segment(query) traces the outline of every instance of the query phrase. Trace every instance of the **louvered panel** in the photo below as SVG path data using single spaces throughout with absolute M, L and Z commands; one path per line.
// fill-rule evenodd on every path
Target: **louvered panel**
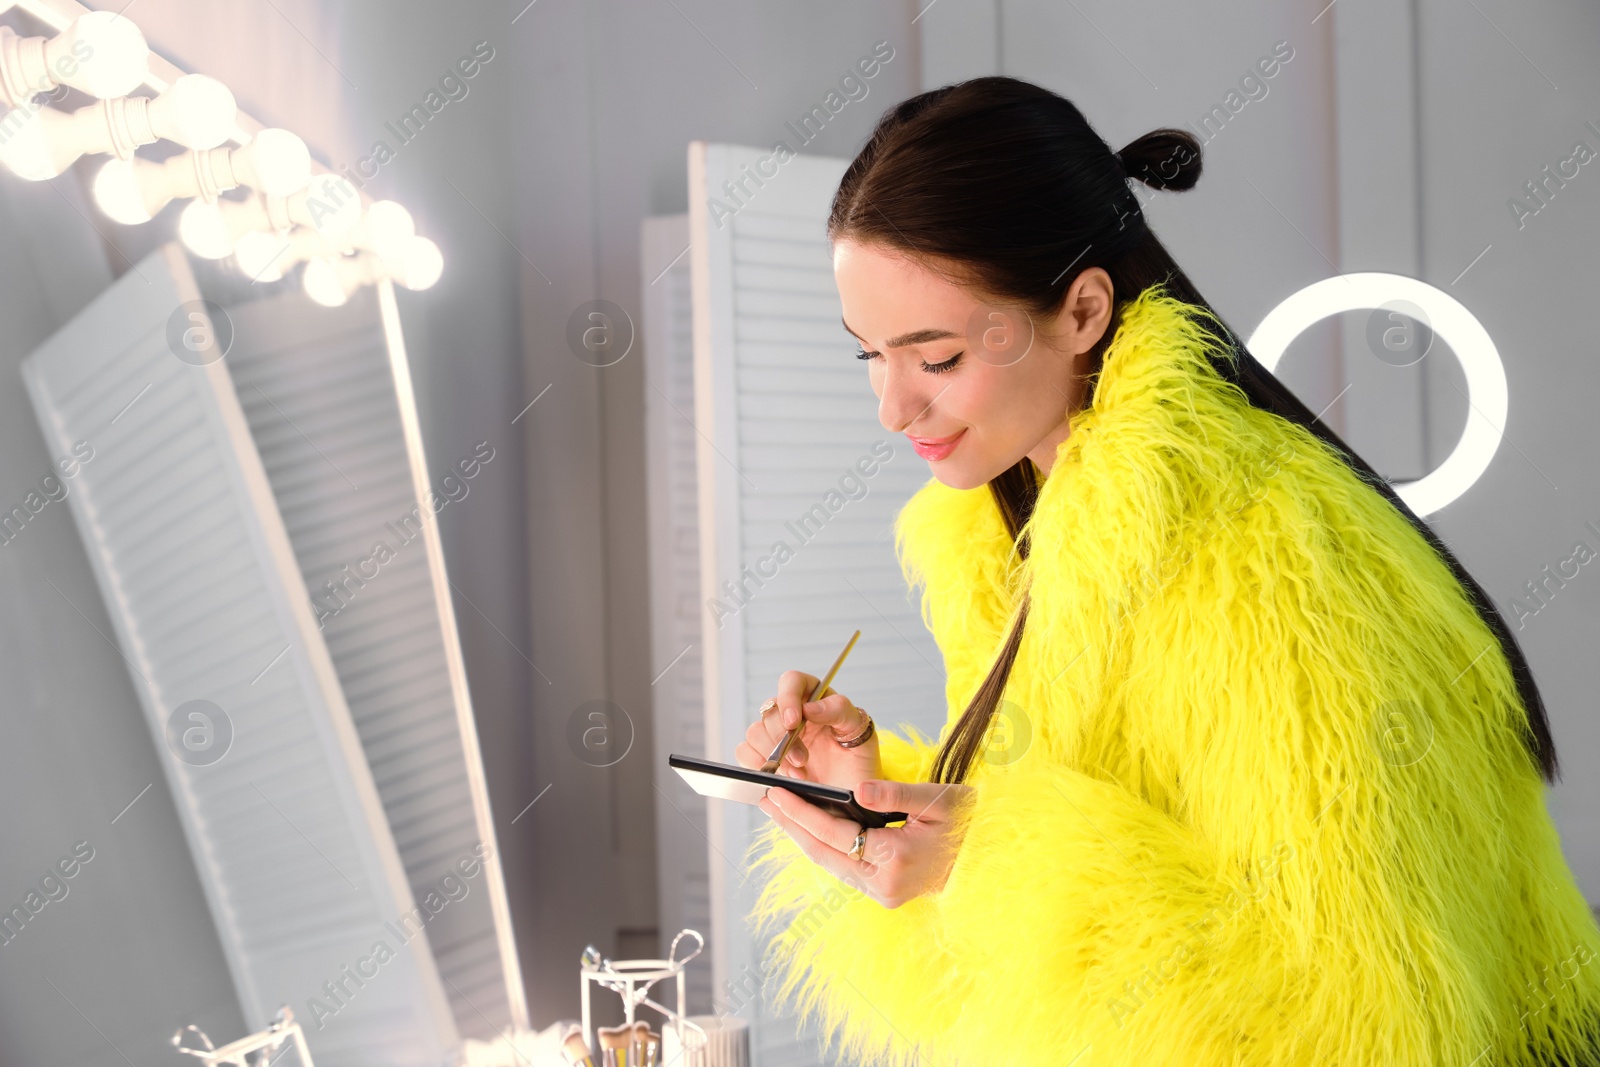
M 742 292 L 747 298 L 761 292 L 770 291 L 796 295 L 815 294 L 826 296 L 837 294 L 831 269 L 818 271 L 815 266 L 797 267 L 773 266 L 755 263 L 746 263 L 741 266 L 741 277 L 747 280 Z
M 689 241 L 687 215 L 643 220 L 641 231 L 641 265 L 649 283 L 643 307 L 648 506 L 651 580 L 652 678 L 658 862 L 658 891 L 663 955 L 678 931 L 687 927 L 710 937 L 710 857 L 706 846 L 706 801 L 666 767 L 669 753 L 706 753 L 701 651 L 703 610 L 699 589 L 700 574 L 694 397 L 690 258 L 681 255 Z M 686 992 L 691 1013 L 714 1011 L 712 973 L 703 956 L 687 970 Z
M 945 719 L 942 661 L 906 588 L 893 549 L 893 516 L 930 474 L 902 437 L 882 429 L 864 365 L 843 325 L 824 228 L 827 209 L 846 161 L 801 156 L 787 163 L 781 181 L 771 183 L 718 230 L 703 212 L 695 215 L 697 422 L 707 437 L 700 445 L 704 597 L 721 597 L 736 610 L 708 628 L 707 677 L 711 757 L 728 760 L 759 704 L 786 669 L 823 672 L 856 627 L 863 634 L 835 684 L 888 728 L 906 722 L 935 735 Z M 714 857 L 712 891 L 718 988 L 758 973 L 760 956 L 744 924 L 756 891 L 737 871 L 719 871 Z M 754 1054 L 761 1067 L 796 1067 L 822 1062 L 813 1034 L 796 1032 L 793 1019 L 774 1019 L 764 1005 L 752 1010 Z M 765 154 L 749 148 L 695 144 L 691 153 L 691 206 Z M 713 855 L 742 856 L 761 815 L 755 808 L 715 803 L 709 808 Z M 723 587 L 752 572 L 762 579 L 738 605 Z M 793 557 L 775 564 L 774 546 L 782 541 Z M 875 473 L 864 477 L 855 465 L 866 457 Z
M 825 258 L 819 266 L 816 256 L 816 235 L 809 222 L 783 227 L 783 232 L 775 232 L 771 225 L 776 219 L 772 216 L 763 214 L 759 208 L 742 219 L 735 217 L 731 227 L 733 265 L 736 270 L 746 265 L 796 270 L 831 271 L 830 262 Z M 734 294 L 735 308 L 739 306 L 746 295 L 736 290 Z
M 436 593 L 445 583 L 437 545 L 431 505 L 419 496 L 416 482 L 438 486 L 445 473 L 417 477 L 376 290 L 368 288 L 340 309 L 319 308 L 292 293 L 235 309 L 237 339 L 227 362 L 299 563 L 301 575 L 334 662 L 416 902 L 428 913 L 427 936 L 460 1034 L 486 1040 L 527 1019 L 498 860 L 452 616 Z M 471 871 L 481 844 L 492 858 L 470 877 L 459 873 L 463 861 Z M 466 485 L 469 499 L 473 482 L 455 470 L 453 485 Z
M 838 350 L 838 330 L 830 328 L 825 332 L 817 328 L 818 323 L 839 325 L 837 294 L 831 292 L 799 293 L 773 289 L 756 289 L 736 294 L 735 312 L 741 319 L 739 337 L 753 342 L 765 340 L 811 344 Z M 793 329 L 785 329 L 782 324 L 789 324 Z M 818 271 L 826 277 L 832 273 Z
M 787 300 L 787 314 L 776 314 L 773 309 L 748 309 L 742 306 L 736 307 L 736 339 L 750 343 L 768 343 L 810 347 L 848 357 L 849 348 L 845 338 L 837 295 L 831 301 L 821 297 L 794 296 Z M 774 294 L 769 299 L 776 302 L 778 295 Z M 855 368 L 857 364 L 846 363 L 847 367 Z
M 790 464 L 832 467 L 836 459 L 819 450 L 853 447 L 863 424 L 876 424 L 877 403 L 870 396 L 866 402 L 855 396 L 840 398 L 839 389 L 848 388 L 846 375 L 829 378 L 804 370 L 786 372 L 776 369 L 747 376 L 736 414 L 741 441 L 751 444 L 800 442 L 807 446 L 794 451 L 789 460 Z M 826 405 L 827 413 L 815 413 L 817 408 Z M 858 377 L 853 383 L 859 387 L 864 379 Z M 877 439 L 888 440 L 881 430 Z
M 753 413 L 759 418 L 761 401 L 780 397 L 802 395 L 808 398 L 838 397 L 840 388 L 852 380 L 860 382 L 859 371 L 854 375 L 843 369 L 810 365 L 809 361 L 815 358 L 815 352 L 794 353 L 786 366 L 781 365 L 765 367 L 755 363 L 741 368 L 741 383 L 744 393 L 739 414 Z
M 432 957 L 420 940 L 407 944 L 385 925 L 411 906 L 404 873 L 327 650 L 308 609 L 288 539 L 223 363 L 192 367 L 168 350 L 167 321 L 199 296 L 180 248 L 171 243 L 145 259 L 23 362 L 23 375 L 52 453 L 67 454 L 78 439 L 91 442 L 95 457 L 78 474 L 68 499 L 166 772 L 249 1026 L 264 1027 L 280 1005 L 289 1004 L 307 1027 L 309 1048 L 323 1067 L 358 1064 L 437 1065 L 458 1042 Z M 167 738 L 168 717 L 196 698 L 214 702 L 233 730 L 231 745 L 217 761 L 201 766 Z M 364 960 L 377 969 L 364 980 L 346 976 Z M 392 958 L 373 956 L 378 941 L 388 943 Z
M 772 491 L 753 496 L 746 502 L 750 510 L 746 513 L 756 516 L 764 516 L 775 521 L 787 518 L 796 520 L 820 503 L 815 492 L 816 486 L 799 486 L 787 483 L 774 485 Z M 849 526 L 878 531 L 880 525 L 877 518 L 844 508 L 833 514 L 831 522 L 843 528 Z M 824 465 L 818 465 L 813 469 L 824 485 L 843 491 L 836 478 L 832 483 L 826 483 L 827 475 L 839 472 Z M 864 478 L 867 488 L 866 493 L 871 493 L 876 480 L 874 476 Z

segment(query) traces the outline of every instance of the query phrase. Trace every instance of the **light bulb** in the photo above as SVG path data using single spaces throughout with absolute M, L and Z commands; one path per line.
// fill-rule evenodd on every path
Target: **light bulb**
M 379 200 L 369 206 L 366 213 L 364 239 L 360 242 L 385 261 L 402 262 L 408 244 L 415 235 L 415 226 L 411 215 L 403 206 L 393 200 Z
M 284 206 L 289 202 L 282 198 L 268 198 L 258 192 L 243 200 L 218 199 L 212 202 L 200 197 L 188 205 L 180 217 L 179 229 L 180 237 L 191 251 L 205 258 L 220 259 L 232 253 L 236 240 L 242 235 L 256 230 L 289 231 L 297 220 Z
M 242 235 L 255 231 L 287 231 L 293 223 L 285 214 L 273 210 L 259 193 L 243 201 L 195 199 L 180 216 L 179 228 L 180 238 L 191 251 L 204 258 L 223 259 L 234 251 L 235 243 Z
M 305 187 L 311 179 L 311 161 L 309 151 L 303 140 L 288 130 L 268 128 L 260 131 L 250 143 L 232 152 L 230 160 L 236 181 L 271 196 L 287 196 Z
M 69 149 L 64 135 L 70 123 L 69 116 L 46 106 L 15 125 L 7 124 L 12 131 L 0 146 L 0 161 L 20 178 L 31 181 L 48 180 L 61 174 L 79 154 Z M 5 117 L 9 119 L 13 112 L 8 112 Z
M 436 243 L 427 238 L 415 234 L 401 242 L 392 241 L 386 242 L 390 255 L 386 257 L 373 253 L 372 259 L 382 274 L 413 290 L 422 290 L 432 287 L 442 275 L 443 257 Z
M 108 153 L 125 160 L 132 158 L 137 147 L 165 138 L 189 147 L 207 149 L 225 139 L 232 129 L 237 110 L 230 92 L 219 82 L 201 75 L 186 75 L 155 100 L 142 97 L 105 99 L 67 114 L 45 106 L 30 114 L 31 104 L 6 113 L 8 135 L 0 144 L 0 160 L 22 178 L 38 181 L 56 177 L 82 155 Z M 278 175 L 292 167 L 293 145 L 284 145 L 281 138 L 273 139 L 281 148 L 268 150 Z M 279 131 L 299 145 L 304 154 L 304 144 L 292 135 Z M 152 215 L 160 209 L 158 204 L 149 208 Z M 304 162 L 309 174 L 309 155 Z
M 97 206 L 111 218 L 126 225 L 148 222 L 175 198 L 197 196 L 193 165 L 182 166 L 192 160 L 192 154 L 187 153 L 159 163 L 137 157 L 109 160 L 101 167 L 94 180 L 93 191 Z
M 424 290 L 433 286 L 441 276 L 443 268 L 442 254 L 436 243 L 425 237 L 415 236 L 408 244 L 403 257 L 403 264 L 399 279 L 404 286 L 413 290 Z
M 327 307 L 336 307 L 345 304 L 349 297 L 336 263 L 325 257 L 316 257 L 309 260 L 306 264 L 302 281 L 305 292 L 314 302 Z
M 15 107 L 24 105 L 38 95 L 65 84 L 100 98 L 121 98 L 139 87 L 148 75 L 148 46 L 135 23 L 112 12 L 90 12 L 80 17 L 54 38 L 20 37 L 8 27 L 0 27 L 0 100 Z M 0 11 L 11 5 L 0 3 Z
M 220 206 L 216 203 L 203 200 L 195 200 L 186 206 L 180 216 L 178 229 L 180 239 L 188 250 L 202 258 L 216 260 L 225 258 L 234 251 L 234 240 Z
M 273 282 L 283 278 L 283 272 L 279 264 L 280 257 L 289 250 L 291 242 L 283 233 L 256 231 L 241 236 L 234 245 L 234 256 L 241 270 L 254 282 Z
M 98 171 L 93 184 L 93 198 L 102 212 L 115 221 L 124 225 L 135 225 L 151 221 L 153 215 L 148 206 L 135 170 L 135 160 L 110 159 Z
M 257 170 L 262 157 L 255 142 L 243 148 L 194 149 L 157 162 L 130 156 L 115 160 L 121 165 L 104 172 L 105 194 L 95 196 L 103 211 L 122 222 L 147 221 L 174 199 L 194 198 L 215 202 L 220 194 L 240 186 L 284 188 L 293 183 L 292 171 L 303 168 L 308 178 L 309 157 L 301 140 L 286 131 L 275 131 L 283 136 L 267 138 L 269 172 L 264 178 Z M 37 180 L 59 173 L 76 154 L 71 133 L 87 128 L 80 124 L 62 135 L 60 115 L 47 128 L 28 126 L 9 142 L 0 145 L 0 159 L 23 176 Z M 309 224 L 310 219 L 283 195 L 249 200 L 252 216 L 246 224 L 232 228 L 233 234 L 266 227 L 285 229 L 296 223 Z M 297 144 L 302 168 L 296 168 L 291 161 Z M 284 151 L 275 161 L 271 156 L 275 144 Z M 142 213 L 132 207 L 136 200 L 144 205 Z M 130 185 L 137 189 L 137 198 L 128 190 Z M 42 112 L 33 122 L 46 119 Z
M 62 55 L 83 56 L 77 46 L 83 45 L 90 54 L 82 59 L 76 74 L 60 79 L 64 83 L 101 99 L 125 96 L 143 83 L 148 76 L 149 49 L 143 34 L 133 21 L 115 12 L 97 11 L 80 16 L 63 32 L 46 45 L 45 56 L 48 69 L 58 72 L 63 68 L 57 62 Z
M 362 203 L 358 192 L 352 182 L 340 175 L 322 174 L 312 180 L 308 186 L 291 197 L 289 208 L 296 221 L 309 225 L 333 242 L 342 244 L 355 230 L 362 218 Z
M 220 81 L 201 74 L 189 74 L 178 78 L 172 85 L 149 105 L 149 120 L 152 130 L 160 137 L 193 149 L 207 149 L 219 146 L 232 135 L 237 117 L 237 104 L 231 91 Z

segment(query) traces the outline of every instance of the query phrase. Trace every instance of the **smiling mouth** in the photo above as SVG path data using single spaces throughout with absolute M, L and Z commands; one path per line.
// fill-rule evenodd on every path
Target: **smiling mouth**
M 911 442 L 914 450 L 920 457 L 932 461 L 946 459 L 966 433 L 966 428 L 954 434 L 943 438 L 932 439 L 907 436 Z

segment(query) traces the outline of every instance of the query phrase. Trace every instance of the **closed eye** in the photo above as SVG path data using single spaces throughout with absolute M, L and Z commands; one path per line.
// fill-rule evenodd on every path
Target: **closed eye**
M 919 361 L 922 371 L 935 374 L 946 373 L 954 369 L 964 353 L 958 353 L 948 359 L 936 364 L 930 364 L 925 361 Z M 862 360 L 870 360 L 882 357 L 878 352 L 869 352 L 858 346 L 856 357 Z

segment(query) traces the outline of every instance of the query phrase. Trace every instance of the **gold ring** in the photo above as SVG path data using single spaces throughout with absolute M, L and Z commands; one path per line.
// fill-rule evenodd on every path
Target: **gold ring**
M 760 717 L 763 717 L 778 707 L 777 698 L 773 697 L 767 699 L 761 706 L 759 710 Z
M 858 861 L 862 860 L 866 843 L 866 831 L 864 827 L 856 837 L 853 846 L 848 853 L 851 858 Z

